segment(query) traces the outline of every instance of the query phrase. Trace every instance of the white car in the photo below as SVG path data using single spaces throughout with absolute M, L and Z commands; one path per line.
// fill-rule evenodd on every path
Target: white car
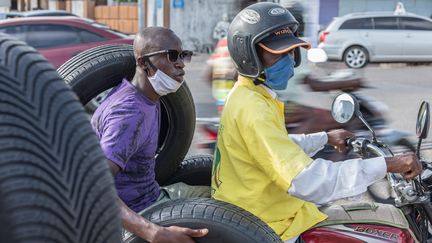
M 432 62 L 432 20 L 421 16 L 409 13 L 401 15 L 396 15 L 392 12 L 365 12 L 349 14 L 342 17 L 336 17 L 320 35 L 320 42 L 319 47 L 323 49 L 327 53 L 329 60 L 343 60 L 349 68 L 360 68 L 365 66 L 369 62 Z

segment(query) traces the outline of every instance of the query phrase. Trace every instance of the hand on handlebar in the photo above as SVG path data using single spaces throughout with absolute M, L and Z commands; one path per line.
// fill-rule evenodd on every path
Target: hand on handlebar
M 404 178 L 405 179 L 412 179 L 420 174 L 422 170 L 422 166 L 420 162 L 414 153 L 407 153 L 409 154 L 397 155 L 393 157 L 387 157 L 385 158 L 387 166 L 387 172 L 396 173 L 400 173 Z
M 338 152 L 342 152 L 346 150 L 347 148 L 347 139 L 354 137 L 355 135 L 352 133 L 343 129 L 336 129 L 338 130 L 334 130 L 327 132 L 328 140 L 328 144 L 332 145 Z

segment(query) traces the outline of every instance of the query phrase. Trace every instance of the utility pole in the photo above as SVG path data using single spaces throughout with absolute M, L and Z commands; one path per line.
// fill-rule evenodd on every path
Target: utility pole
M 143 0 L 138 0 L 137 4 L 138 10 L 138 31 L 141 31 L 145 26 L 144 22 L 145 20 L 145 13 L 144 8 L 147 6 L 144 6 L 145 1 Z

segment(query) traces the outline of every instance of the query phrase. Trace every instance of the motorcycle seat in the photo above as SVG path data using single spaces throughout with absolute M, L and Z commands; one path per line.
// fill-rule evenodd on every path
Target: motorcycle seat
M 384 204 L 369 202 L 363 202 L 359 203 L 355 203 L 340 205 L 333 204 L 329 206 L 321 208 L 319 209 L 324 213 L 328 215 L 328 218 L 324 221 L 315 226 L 317 227 L 339 224 L 354 223 L 359 223 L 376 224 L 387 225 L 399 228 L 409 229 L 409 225 L 401 210 L 390 204 Z

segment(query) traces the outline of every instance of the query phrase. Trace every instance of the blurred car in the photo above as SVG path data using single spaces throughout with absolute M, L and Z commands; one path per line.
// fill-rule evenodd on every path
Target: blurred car
M 31 11 L 21 12 L 14 11 L 12 12 L 0 13 L 0 19 L 14 18 L 19 17 L 34 17 L 53 16 L 73 16 L 78 17 L 78 16 L 70 12 L 69 12 L 62 10 L 35 10 Z
M 432 47 L 431 43 L 432 35 L 432 21 L 425 17 L 409 13 L 401 15 L 395 15 L 394 12 L 365 12 L 349 14 L 342 17 L 336 17 L 320 35 L 320 42 L 319 47 L 325 50 L 330 60 L 342 60 L 349 68 L 360 68 L 365 66 L 369 62 L 432 62 Z
M 8 34 L 26 42 L 31 46 L 35 48 L 43 55 L 57 68 L 72 57 L 81 52 L 96 46 L 115 43 L 124 44 L 133 44 L 133 38 L 127 35 L 110 29 L 105 26 L 92 21 L 76 17 L 31 17 L 27 18 L 15 18 L 0 21 L 0 32 Z

